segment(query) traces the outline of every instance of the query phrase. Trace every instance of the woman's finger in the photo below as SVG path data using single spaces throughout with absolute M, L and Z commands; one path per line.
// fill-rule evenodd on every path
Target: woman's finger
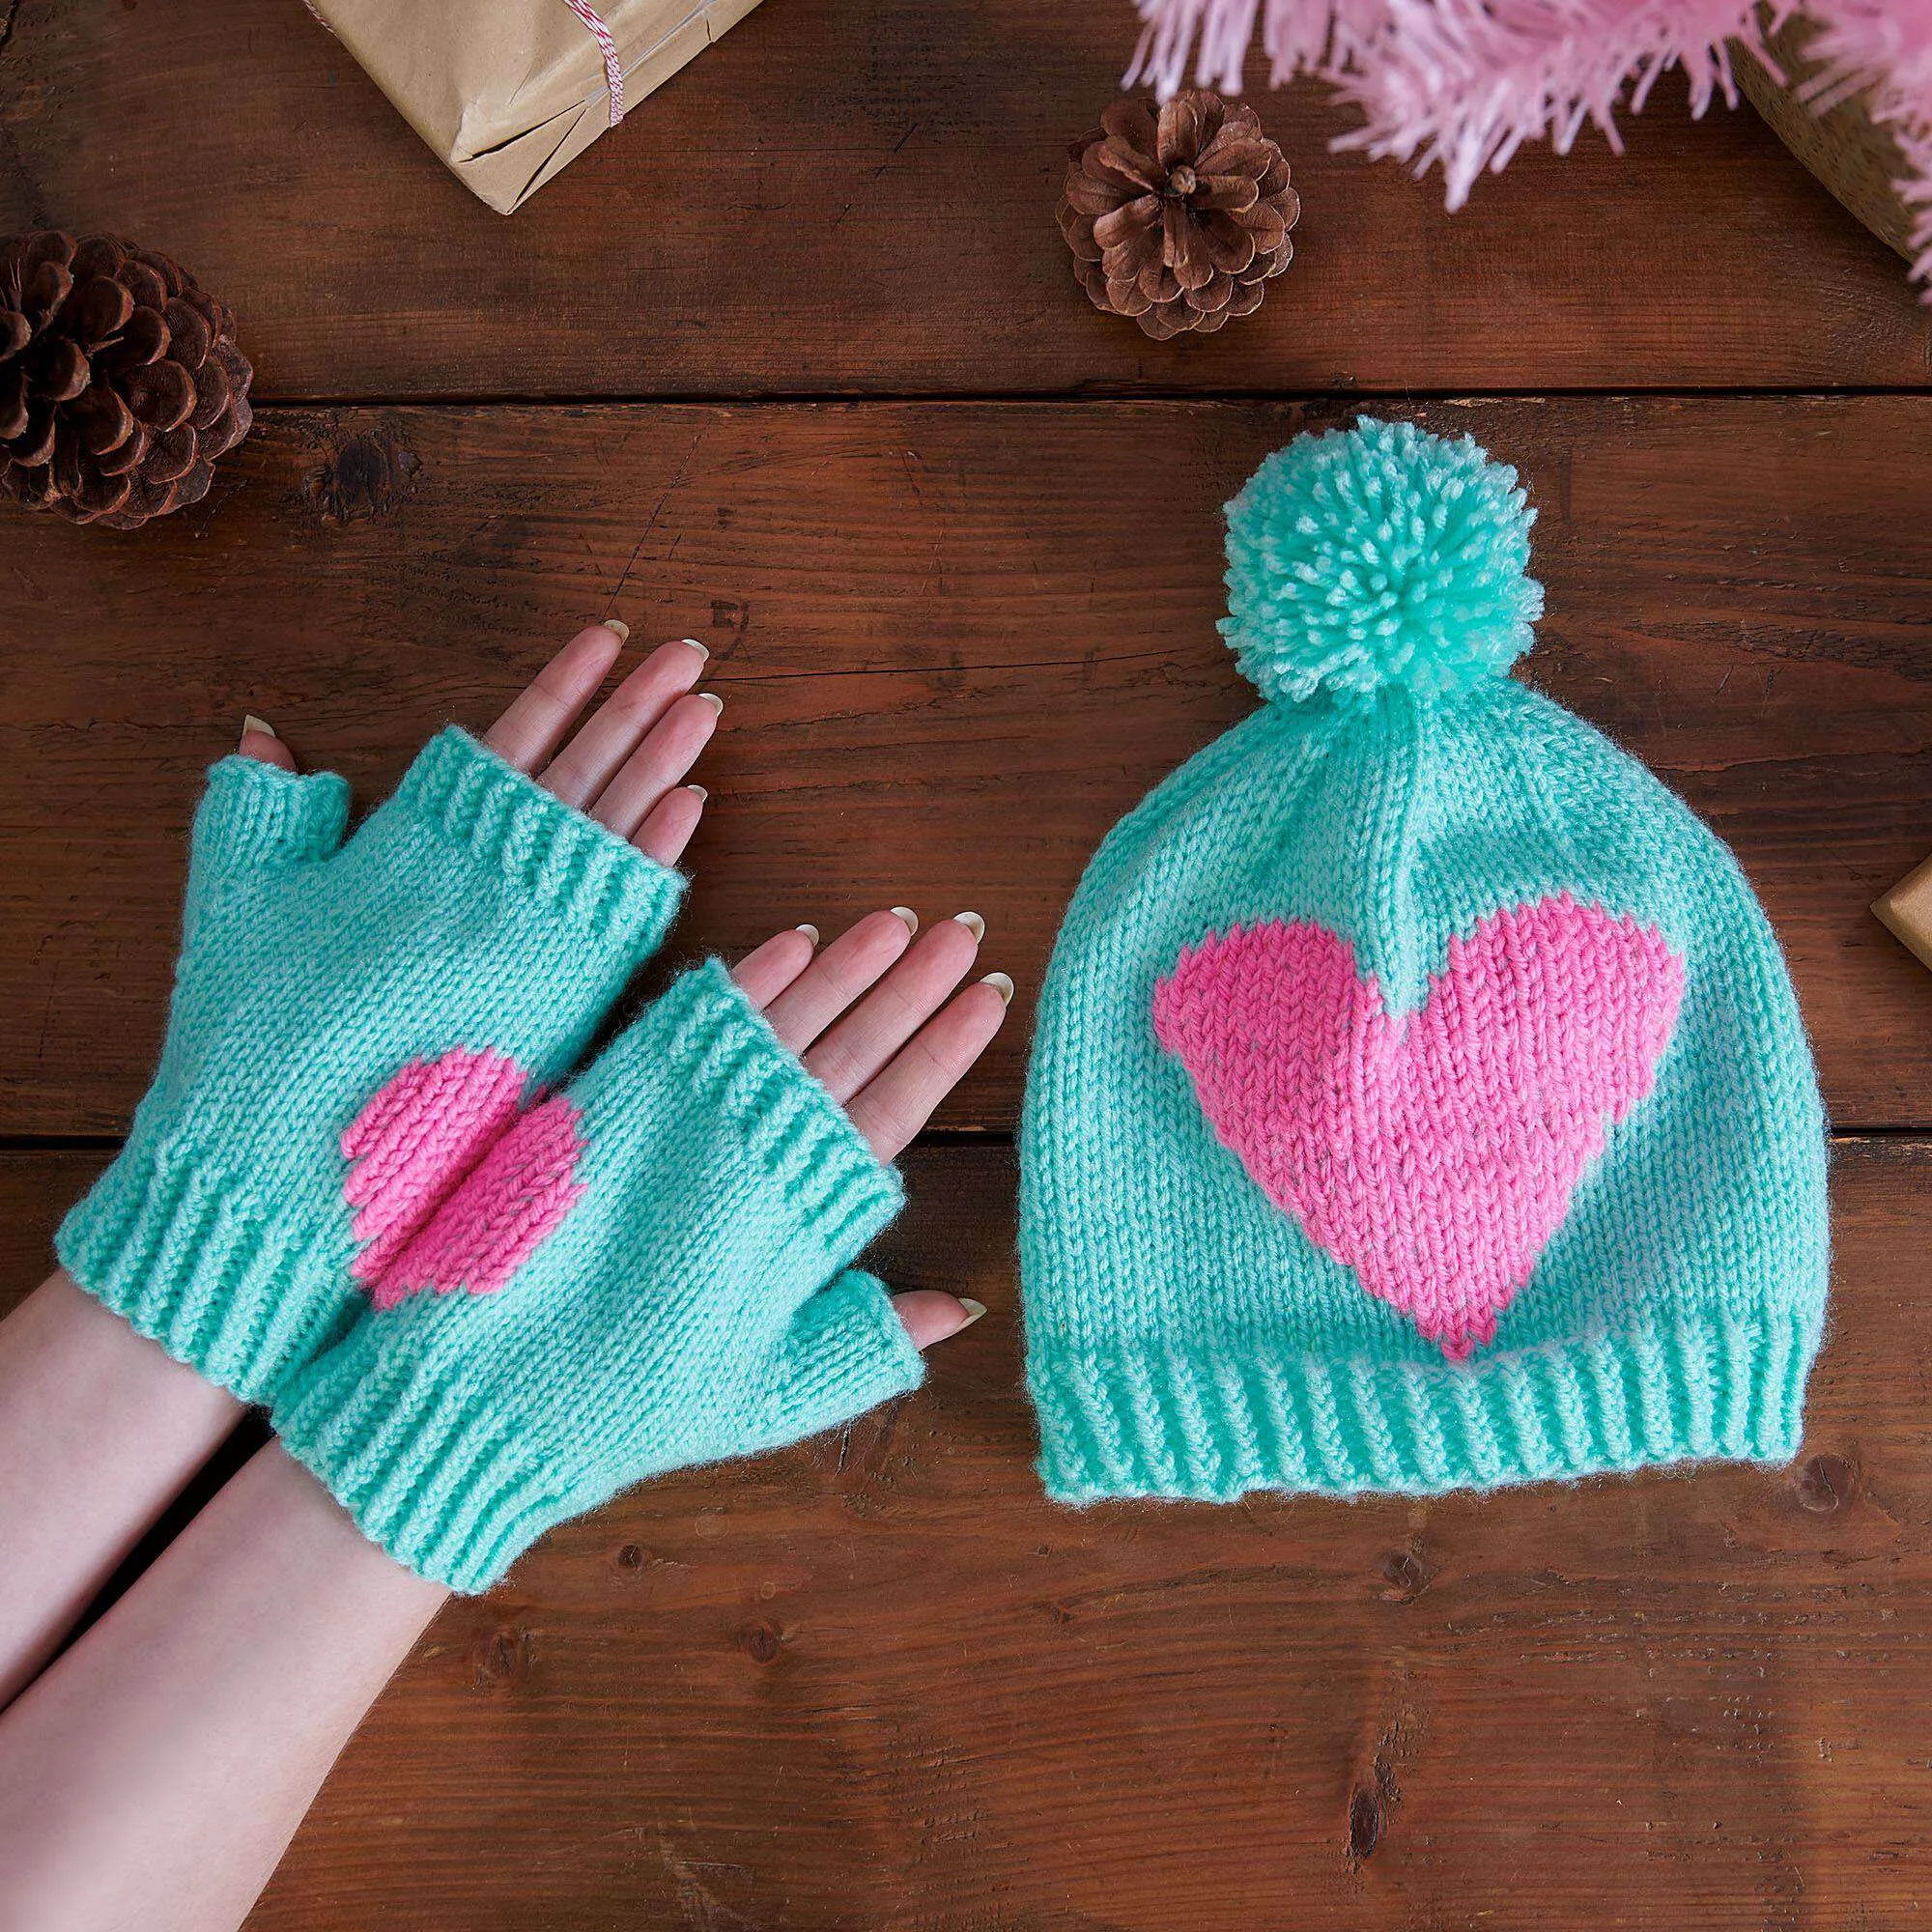
M 629 838 L 668 793 L 685 778 L 716 728 L 723 703 L 711 693 L 677 696 L 592 799 L 573 798 L 567 790 L 557 792 L 621 838 Z M 563 758 L 568 759 L 595 731 L 615 703 L 616 698 L 582 731 Z M 561 759 L 539 781 L 555 789 L 551 780 L 565 760 Z
M 870 1081 L 938 1010 L 973 966 L 984 927 L 977 914 L 967 913 L 943 922 L 924 934 L 866 997 L 828 1029 L 804 1055 L 804 1065 L 842 1105 Z
M 807 923 L 768 939 L 739 962 L 731 976 L 754 1009 L 762 1012 L 810 966 L 819 937 L 816 927 Z
M 911 1141 L 998 1032 L 1012 995 L 1012 981 L 997 972 L 962 992 L 917 1035 L 846 1106 L 847 1115 L 882 1161 L 892 1161 Z
M 917 917 L 909 908 L 896 908 L 868 915 L 824 948 L 795 982 L 773 1000 L 765 1013 L 782 1044 L 801 1056 L 816 1037 L 885 974 L 905 952 L 917 930 Z
M 961 1331 L 987 1313 L 983 1304 L 972 1298 L 957 1296 L 939 1291 L 916 1290 L 893 1296 L 895 1309 L 916 1349 L 923 1350 Z
M 266 721 L 248 713 L 244 718 L 242 731 L 238 748 L 241 754 L 290 772 L 298 770 L 294 755 Z
M 507 762 L 527 774 L 549 758 L 585 703 L 595 695 L 620 653 L 629 632 L 619 624 L 611 622 L 588 627 L 571 639 L 545 667 L 532 683 L 511 704 L 484 735 L 483 742 Z
M 538 781 L 568 805 L 587 810 L 636 749 L 701 676 L 709 652 L 694 640 L 679 640 L 661 646 L 626 676 L 605 702 L 555 757 L 538 773 Z M 714 699 L 703 707 L 715 716 L 723 701 Z
M 708 794 L 696 784 L 674 787 L 654 808 L 631 837 L 632 845 L 661 866 L 674 866 L 696 830 Z

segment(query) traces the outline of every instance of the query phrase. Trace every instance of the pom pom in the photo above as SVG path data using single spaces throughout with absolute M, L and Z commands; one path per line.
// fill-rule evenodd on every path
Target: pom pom
M 1418 695 L 1448 695 L 1503 672 L 1531 646 L 1543 587 L 1526 574 L 1533 517 L 1513 469 L 1492 462 L 1469 436 L 1451 441 L 1404 424 L 1363 417 L 1351 431 L 1304 436 L 1267 458 L 1227 508 L 1229 615 L 1219 627 L 1245 673 L 1270 701 L 1300 703 L 1322 696 L 1344 705 L 1366 705 L 1384 685 L 1400 685 Z

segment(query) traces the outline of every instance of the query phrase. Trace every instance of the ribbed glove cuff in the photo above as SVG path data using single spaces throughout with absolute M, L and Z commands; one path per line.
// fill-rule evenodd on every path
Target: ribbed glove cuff
M 672 922 L 686 883 L 681 874 L 655 863 L 623 838 L 563 803 L 460 728 L 450 725 L 425 746 L 384 810 L 408 815 L 495 875 L 502 876 L 549 909 L 585 928 L 593 939 L 641 959 L 656 949 Z
M 249 1404 L 271 1403 L 288 1377 L 333 1340 L 352 1313 L 338 1291 L 352 1258 L 347 1231 L 314 1230 L 256 1200 L 189 1146 L 155 1146 L 136 1137 L 64 1219 L 54 1240 L 59 1261 L 78 1285 L 176 1358 Z
M 525 1548 L 550 1527 L 591 1505 L 574 1501 L 554 1459 L 536 1454 L 518 1418 L 497 1406 L 478 1404 L 473 1380 L 456 1362 L 450 1375 L 419 1369 L 403 1386 L 382 1374 L 380 1348 L 359 1330 L 309 1370 L 271 1420 L 284 1448 L 322 1481 L 368 1538 L 412 1571 L 463 1594 L 477 1594 L 494 1585 Z
M 612 1119 L 647 1118 L 666 1088 L 676 1094 L 680 1111 L 705 1120 L 704 1139 L 717 1135 L 719 1151 L 768 1184 L 789 1220 L 817 1238 L 838 1265 L 855 1256 L 903 1206 L 903 1186 L 896 1170 L 881 1162 L 838 1102 L 780 1040 L 716 958 L 683 975 L 572 1090 L 589 1114 L 609 1110 Z
M 368 1538 L 414 1572 L 463 1594 L 477 1594 L 495 1585 L 528 1546 L 554 1526 L 599 1505 L 623 1481 L 585 1488 L 517 1416 L 477 1400 L 476 1378 L 458 1354 L 418 1363 L 405 1381 L 384 1372 L 380 1340 L 365 1324 L 309 1370 L 272 1419 L 283 1447 L 322 1481 Z M 925 1367 L 879 1281 L 860 1270 L 851 1270 L 808 1301 L 786 1348 L 767 1365 L 771 1379 L 754 1418 L 678 1463 L 755 1453 L 818 1434 L 921 1385 Z M 639 1385 L 634 1399 L 645 1405 L 665 1392 Z

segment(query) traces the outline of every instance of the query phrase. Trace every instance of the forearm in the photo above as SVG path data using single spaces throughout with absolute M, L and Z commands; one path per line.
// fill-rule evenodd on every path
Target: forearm
M 214 1932 L 242 1921 L 344 1744 L 446 1595 L 370 1545 L 312 1476 L 270 1444 L 229 1483 L 120 1603 L 0 1718 L 0 1885 L 20 1932 L 91 1932 L 138 1923 L 154 1932 Z
M 63 1270 L 50 1277 L 0 1324 L 0 1709 L 31 1678 L 135 1543 L 233 1428 L 242 1406 L 85 1294 Z

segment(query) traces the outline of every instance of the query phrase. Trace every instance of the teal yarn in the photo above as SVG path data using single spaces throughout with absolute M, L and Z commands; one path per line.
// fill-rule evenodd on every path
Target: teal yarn
M 180 1359 L 249 1403 L 272 1403 L 291 1374 L 344 1331 L 361 1299 L 351 1276 L 358 1249 L 341 1138 L 372 1094 L 407 1064 L 463 1046 L 502 1056 L 535 1082 L 556 1077 L 580 1056 L 595 1024 L 669 926 L 684 881 L 554 798 L 460 730 L 447 729 L 424 749 L 393 796 L 345 841 L 349 787 L 332 773 L 297 776 L 239 755 L 214 765 L 195 820 L 181 953 L 160 1065 L 119 1157 L 60 1227 L 57 1254 L 75 1281 Z
M 1530 511 L 1514 469 L 1492 462 L 1467 435 L 1451 442 L 1409 425 L 1364 418 L 1354 431 L 1303 436 L 1265 460 L 1226 510 L 1229 613 L 1218 625 L 1243 670 L 1265 697 L 1294 703 L 1321 696 L 1342 704 L 1369 703 L 1384 683 L 1401 683 L 1417 695 L 1448 695 L 1499 673 L 1530 648 L 1544 603 L 1541 585 L 1528 577 Z
M 1711 1459 L 1785 1463 L 1800 1445 L 1804 1387 L 1825 1325 L 1829 1252 L 1825 1121 L 1800 1013 L 1774 934 L 1731 854 L 1652 774 L 1565 709 L 1508 676 L 1538 608 L 1517 479 L 1463 441 L 1369 422 L 1272 456 L 1230 508 L 1230 643 L 1271 701 L 1165 780 L 1101 843 L 1068 909 L 1043 987 L 1022 1126 L 1020 1239 L 1028 1368 L 1047 1492 L 1068 1503 L 1123 1495 L 1232 1499 L 1251 1491 L 1435 1493 Z M 1640 936 L 1679 978 L 1654 984 L 1666 1037 L 1636 1053 L 1601 948 Z M 1401 1288 L 1422 1275 L 1454 1305 L 1492 1261 L 1508 1291 L 1455 1329 Z M 1527 1266 L 1495 1260 L 1506 1216 L 1482 1190 L 1501 1173 L 1520 1231 L 1554 1197 Z M 1613 1071 L 1614 1104 L 1565 1100 L 1577 1066 Z M 1460 1265 L 1430 1270 L 1444 1227 Z M 1506 1160 L 1498 1150 L 1543 1149 L 1550 1166 Z M 1513 1087 L 1492 1077 L 1517 1050 L 1526 1055 Z
M 476 1293 L 459 1243 L 441 1245 L 447 1271 L 390 1307 L 366 1307 L 348 1333 L 298 1378 L 272 1415 L 284 1446 L 325 1482 L 370 1538 L 418 1573 L 468 1593 L 489 1587 L 537 1535 L 655 1474 L 790 1444 L 919 1385 L 923 1364 L 879 1282 L 849 1264 L 901 1206 L 900 1183 L 714 960 L 683 977 L 563 1094 L 580 1145 L 575 1203 L 499 1291 Z M 497 1186 L 479 1169 L 443 1209 L 462 1230 L 485 1230 L 478 1255 L 530 1191 L 531 1169 L 514 1162 Z

